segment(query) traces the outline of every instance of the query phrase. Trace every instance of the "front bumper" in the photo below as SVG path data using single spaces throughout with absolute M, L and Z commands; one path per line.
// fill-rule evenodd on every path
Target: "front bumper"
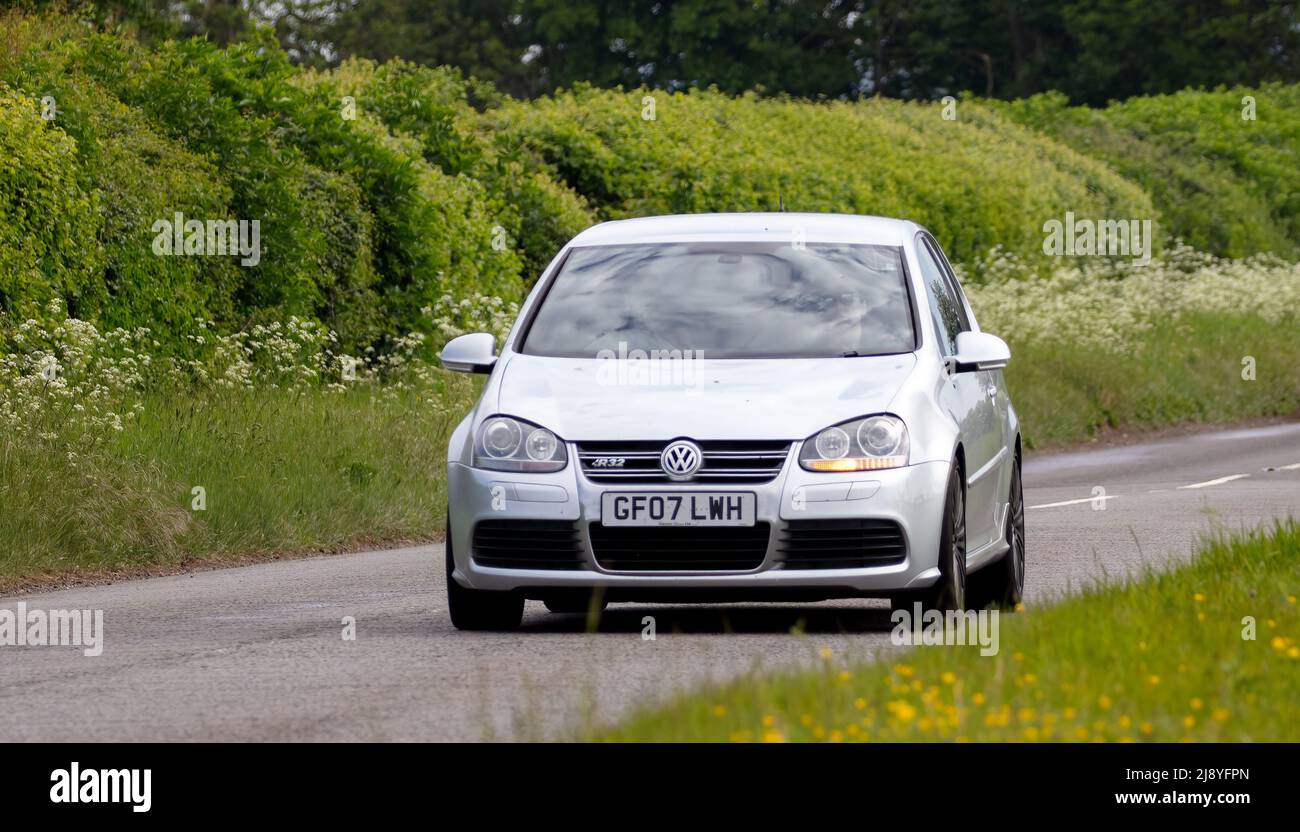
M 546 590 L 604 588 L 615 598 L 681 593 L 687 594 L 767 597 L 786 591 L 825 597 L 881 595 L 928 586 L 938 579 L 939 538 L 950 465 L 944 462 L 929 462 L 883 471 L 836 474 L 808 473 L 797 464 L 799 443 L 794 444 L 779 475 L 768 483 L 725 485 L 716 483 L 631 486 L 592 482 L 580 471 L 571 445 L 569 466 L 551 475 L 486 471 L 455 463 L 448 463 L 449 537 L 455 559 L 454 579 L 467 588 L 545 594 Z M 613 571 L 601 568 L 592 549 L 589 526 L 600 521 L 601 496 L 605 491 L 736 491 L 756 494 L 756 521 L 769 523 L 772 530 L 766 554 L 760 567 L 745 571 Z M 789 520 L 856 519 L 890 520 L 900 525 L 906 544 L 906 557 L 899 563 L 859 568 L 801 569 L 779 562 L 776 543 Z M 566 570 L 487 567 L 472 560 L 472 530 L 480 520 L 574 520 L 583 545 L 580 568 Z

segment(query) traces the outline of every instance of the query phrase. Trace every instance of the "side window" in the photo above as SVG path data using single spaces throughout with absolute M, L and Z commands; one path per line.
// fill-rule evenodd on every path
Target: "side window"
M 942 342 L 942 351 L 946 356 L 956 352 L 956 340 L 959 332 L 969 329 L 965 321 L 965 311 L 952 285 L 926 243 L 921 239 L 921 244 L 917 246 L 917 253 L 930 310 Z
M 940 266 L 947 278 L 949 284 L 958 300 L 958 307 L 963 331 L 970 331 L 972 327 L 968 309 L 968 305 L 962 289 L 947 259 L 936 240 L 928 236 L 922 238 L 929 249 L 933 258 Z

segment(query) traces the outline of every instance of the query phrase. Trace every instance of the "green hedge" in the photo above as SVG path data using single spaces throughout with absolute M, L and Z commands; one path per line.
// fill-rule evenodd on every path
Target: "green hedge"
M 370 61 L 353 59 L 326 74 L 304 73 L 302 84 L 327 90 L 336 101 L 351 95 L 359 113 L 375 117 L 392 132 L 417 139 L 424 160 L 446 173 L 469 178 L 479 183 L 495 225 L 505 232 L 501 243 L 515 251 L 522 261 L 523 275 L 531 283 L 568 239 L 595 221 L 583 198 L 545 174 L 541 167 L 499 148 L 492 134 L 479 132 L 477 106 L 498 105 L 503 99 L 490 88 L 464 77 L 452 67 L 429 68 L 396 59 L 381 65 Z
M 203 41 L 165 43 L 153 52 L 117 35 L 90 32 L 61 18 L 30 18 L 12 15 L 0 20 L 14 47 L 0 55 L 0 79 L 19 89 L 47 91 L 59 101 L 58 123 L 75 140 L 70 174 L 83 198 L 101 196 L 111 205 L 86 237 L 103 241 L 111 252 L 105 268 L 89 270 L 75 288 L 100 300 L 80 306 L 91 316 L 112 324 L 152 326 L 181 349 L 180 333 L 198 317 L 215 318 L 224 329 L 295 315 L 319 318 L 338 330 L 347 349 L 382 344 L 385 335 L 431 328 L 424 310 L 444 296 L 477 292 L 517 299 L 525 287 L 523 258 L 514 247 L 493 248 L 493 233 L 504 196 L 493 197 L 484 183 L 462 173 L 450 173 L 426 159 L 419 139 L 389 129 L 373 114 L 344 120 L 336 94 L 325 86 L 304 83 L 270 38 L 221 51 Z M 150 249 L 152 222 L 179 212 L 196 219 L 259 219 L 263 257 L 256 267 L 240 267 L 233 258 L 156 257 Z M 51 282 L 26 279 L 23 296 L 73 295 Z M 7 289 L 0 294 L 0 306 L 12 312 L 19 295 Z
M 1300 255 L 1300 86 L 1269 85 L 1257 90 L 1186 91 L 1171 95 L 1134 98 L 1100 110 L 1069 106 L 1063 94 L 1048 94 L 1011 102 L 981 102 L 1013 119 L 1048 134 L 1107 165 L 1147 190 L 1165 220 L 1167 233 L 1198 249 L 1235 258 L 1266 251 L 1289 257 Z M 1243 120 L 1243 96 L 1255 96 L 1256 119 Z
M 1203 157 L 1225 166 L 1244 183 L 1244 187 L 1264 200 L 1273 219 L 1294 246 L 1300 245 L 1300 85 L 1269 85 L 1253 90 L 1241 88 L 1182 92 L 1170 95 L 1135 98 L 1109 107 L 1107 113 L 1114 123 L 1142 139 Z M 1242 119 L 1243 99 L 1248 94 L 1256 99 L 1256 117 L 1252 120 Z M 1220 219 L 1231 219 L 1230 215 L 1220 214 Z
M 780 196 L 788 210 L 848 212 L 912 218 L 932 229 L 957 259 L 968 259 L 998 244 L 1027 256 L 1041 251 L 1043 222 L 1071 210 L 1081 215 L 1156 216 L 1150 199 L 1138 188 L 1105 167 L 1053 141 L 988 112 L 962 107 L 956 120 L 944 120 L 940 106 L 882 100 L 828 104 L 747 96 L 731 97 L 711 91 L 671 94 L 639 90 L 628 92 L 583 87 L 535 102 L 511 102 L 483 114 L 484 127 L 520 153 L 542 160 L 560 180 L 589 199 L 603 218 L 689 212 L 776 210 Z M 647 96 L 654 100 L 654 121 L 642 118 Z
M 96 217 L 99 201 L 80 187 L 75 142 L 55 125 L 41 117 L 41 103 L 0 83 L 0 296 L 14 313 L 25 316 L 52 297 L 61 296 L 94 306 L 98 289 L 93 278 L 102 266 L 102 254 L 96 239 Z
M 577 89 L 529 102 L 514 101 L 452 69 L 354 60 L 324 74 L 296 70 L 268 32 L 224 51 L 200 39 L 145 48 L 128 37 L 94 30 L 69 17 L 8 12 L 0 20 L 0 314 L 12 318 L 62 297 L 71 312 L 109 326 L 150 326 L 164 351 L 183 351 L 199 317 L 228 330 L 295 315 L 323 321 L 340 334 L 343 349 L 381 348 L 393 334 L 433 329 L 427 310 L 475 293 L 517 300 L 567 238 L 596 220 L 649 214 L 776 209 L 843 212 L 911 217 L 933 229 L 956 260 L 973 263 L 995 245 L 1030 260 L 1041 252 L 1043 222 L 1065 215 L 1154 218 L 1160 228 L 1202 249 L 1234 257 L 1265 250 L 1300 255 L 1300 86 L 1259 88 L 1257 121 L 1240 120 L 1240 89 L 1135 99 L 1101 110 L 1070 108 L 1053 95 L 1004 104 L 964 100 L 948 120 L 941 105 L 879 100 L 825 103 L 719 94 Z M 259 220 L 263 255 L 256 267 L 242 267 L 234 257 L 158 257 L 151 252 L 152 224 L 180 212 L 192 219 Z M 40 118 L 40 98 L 53 95 L 58 109 L 52 122 Z M 355 118 L 345 118 L 344 96 L 355 100 Z

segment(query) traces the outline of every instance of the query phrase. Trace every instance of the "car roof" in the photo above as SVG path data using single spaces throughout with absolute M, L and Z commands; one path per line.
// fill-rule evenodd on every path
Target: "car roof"
M 914 222 L 890 218 L 841 214 L 785 212 L 756 212 L 752 213 L 715 213 L 660 216 L 605 222 L 583 231 L 570 242 L 570 246 L 588 246 L 667 242 L 744 241 L 791 241 L 797 233 L 806 242 L 855 243 L 902 246 L 923 228 Z

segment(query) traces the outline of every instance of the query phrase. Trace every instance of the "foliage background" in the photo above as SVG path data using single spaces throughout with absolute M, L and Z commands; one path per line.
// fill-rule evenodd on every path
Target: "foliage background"
M 905 216 L 929 226 L 975 282 L 995 245 L 1041 270 L 1042 222 L 1065 215 L 1151 218 L 1165 237 L 1220 255 L 1239 257 L 1266 251 L 1294 259 L 1300 234 L 1300 86 L 1279 84 L 1136 98 L 1101 109 L 1070 106 L 1060 94 L 1007 103 L 966 97 L 947 120 L 941 104 L 875 99 L 823 102 L 696 89 L 686 91 L 600 89 L 585 84 L 534 100 L 517 100 L 452 68 L 352 58 L 327 71 L 295 67 L 270 28 L 252 31 L 223 50 L 207 39 L 139 41 L 71 16 L 10 12 L 0 20 L 0 314 L 23 320 L 58 298 L 71 315 L 109 327 L 150 327 L 163 353 L 181 352 L 200 318 L 227 332 L 293 316 L 321 321 L 338 334 L 341 350 L 384 350 L 407 331 L 433 333 L 432 307 L 477 293 L 516 302 L 566 239 L 594 221 L 655 213 L 772 210 L 782 198 L 789 209 Z M 246 269 L 227 257 L 156 257 L 150 250 L 152 222 L 180 211 L 188 218 L 260 220 L 262 263 Z M 1258 120 L 1240 119 L 1244 95 L 1257 99 Z M 56 103 L 53 120 L 40 118 L 46 96 Z M 356 101 L 356 119 L 344 118 L 345 96 Z
M 737 94 L 757 88 L 773 94 L 851 99 L 861 95 L 930 100 L 963 92 L 1010 100 L 1056 89 L 1075 102 L 1097 106 L 1134 96 L 1175 92 L 1184 88 L 1300 81 L 1300 6 L 1289 0 L 1059 0 L 1050 3 L 1021 0 L 667 0 L 635 4 L 620 0 L 10 0 L 28 8 L 64 7 L 102 25 L 119 26 L 148 38 L 203 36 L 222 46 L 248 37 L 260 25 L 270 28 L 296 63 L 329 67 L 349 57 L 410 60 L 427 66 L 453 65 L 518 97 L 534 97 L 585 82 L 601 87 L 709 88 Z

